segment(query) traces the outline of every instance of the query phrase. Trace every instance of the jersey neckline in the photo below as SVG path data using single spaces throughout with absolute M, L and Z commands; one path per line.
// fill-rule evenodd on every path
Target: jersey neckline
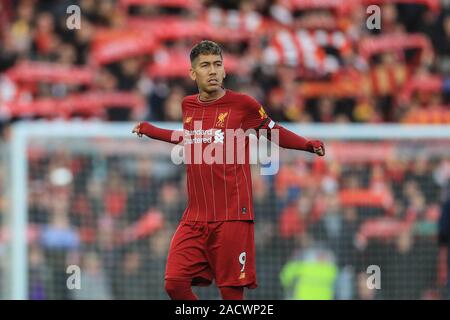
M 200 100 L 200 94 L 197 94 L 197 99 L 196 99 L 198 103 L 203 104 L 210 104 L 218 101 L 222 99 L 223 98 L 228 94 L 229 90 L 224 88 L 225 92 L 224 95 L 216 99 L 209 101 L 204 101 Z

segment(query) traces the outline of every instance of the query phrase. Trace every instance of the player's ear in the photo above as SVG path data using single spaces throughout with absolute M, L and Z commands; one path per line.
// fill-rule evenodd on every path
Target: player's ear
M 196 74 L 194 70 L 193 71 L 193 67 L 191 67 L 189 71 L 190 78 L 195 81 L 196 79 Z

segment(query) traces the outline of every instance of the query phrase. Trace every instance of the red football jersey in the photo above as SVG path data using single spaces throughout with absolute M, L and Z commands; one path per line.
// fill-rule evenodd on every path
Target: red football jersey
M 185 97 L 182 103 L 183 126 L 184 132 L 184 152 L 187 174 L 188 205 L 182 216 L 183 221 L 206 221 L 211 222 L 237 220 L 254 220 L 251 173 L 249 159 L 249 136 L 242 134 L 249 129 L 273 128 L 274 123 L 268 117 L 259 103 L 250 96 L 232 91 L 227 89 L 224 96 L 211 102 L 200 102 L 198 94 Z

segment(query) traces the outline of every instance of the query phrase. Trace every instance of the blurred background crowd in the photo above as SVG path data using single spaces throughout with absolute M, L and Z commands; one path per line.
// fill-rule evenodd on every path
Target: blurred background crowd
M 255 96 L 274 121 L 298 123 L 450 123 L 450 1 L 444 0 L 350 0 L 346 1 L 270 0 L 241 1 L 159 0 L 16 0 L 0 0 L 0 177 L 0 226 L 5 224 L 9 207 L 6 156 L 10 124 L 23 119 L 85 119 L 115 121 L 181 121 L 181 98 L 198 90 L 188 76 L 188 53 L 193 44 L 205 38 L 219 42 L 225 50 L 226 87 Z M 444 257 L 436 242 L 440 205 L 449 194 L 450 166 L 448 141 L 419 143 L 413 141 L 359 142 L 333 141 L 327 145 L 334 159 L 315 159 L 304 154 L 285 152 L 279 174 L 268 177 L 253 173 L 258 276 L 260 288 L 249 293 L 248 298 L 285 299 L 333 298 L 340 299 L 430 299 L 447 297 L 444 290 L 447 277 Z M 78 298 L 165 299 L 163 276 L 168 245 L 186 203 L 184 168 L 173 165 L 163 144 L 148 142 L 156 151 L 143 154 L 131 141 L 126 153 L 119 152 L 125 146 L 111 140 L 81 142 L 83 152 L 55 139 L 60 151 L 49 148 L 52 143 L 35 140 L 27 156 L 29 169 L 29 299 Z M 66 290 L 66 266 L 70 264 L 81 265 L 83 290 Z M 378 265 L 382 271 L 382 290 L 367 289 L 367 266 Z M 381 29 L 370 30 L 366 23 L 370 3 L 381 7 Z M 81 29 L 69 30 L 67 7 L 76 3 L 81 9 Z M 204 298 L 219 298 L 214 287 L 197 292 Z M 314 290 L 308 290 L 308 282 L 299 278 L 322 283 Z M 0 243 L 5 243 L 10 235 L 3 227 Z
M 184 95 L 197 92 L 195 85 L 187 76 L 189 50 L 196 41 L 206 38 L 219 42 L 224 47 L 227 72 L 230 76 L 226 82 L 226 87 L 250 93 L 261 102 L 274 120 L 298 122 L 415 122 L 448 123 L 450 55 L 450 31 L 449 0 L 427 0 L 396 1 L 374 0 L 329 1 L 271 0 L 242 1 L 238 0 L 212 1 L 82 0 L 78 1 L 34 0 L 1 0 L 0 8 L 0 121 L 5 124 L 18 118 L 92 117 L 111 120 L 136 120 L 179 121 L 181 116 L 180 101 Z M 369 30 L 367 7 L 375 3 L 381 10 L 380 29 Z M 68 29 L 73 12 L 66 9 L 75 2 L 81 10 L 80 29 Z

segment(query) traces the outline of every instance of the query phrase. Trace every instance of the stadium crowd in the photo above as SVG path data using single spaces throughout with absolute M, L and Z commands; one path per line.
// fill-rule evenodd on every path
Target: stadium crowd
M 287 122 L 450 123 L 450 0 L 370 1 L 381 6 L 381 29 L 369 30 L 366 24 L 368 1 L 298 1 L 294 0 L 218 1 L 170 1 L 171 6 L 145 5 L 146 0 L 80 0 L 81 29 L 69 30 L 67 8 L 73 1 L 39 0 L 0 0 L 0 124 L 3 140 L 8 141 L 8 125 L 21 119 L 79 119 L 180 121 L 182 96 L 196 92 L 196 87 L 187 77 L 189 48 L 198 40 L 206 38 L 218 41 L 224 46 L 227 72 L 226 87 L 248 93 L 260 101 L 273 120 Z M 417 156 L 403 159 L 397 155 L 409 147 L 395 144 L 396 155 L 353 162 L 313 160 L 304 155 L 286 153 L 279 174 L 270 178 L 253 173 L 256 226 L 257 266 L 260 288 L 247 294 L 249 298 L 309 298 L 298 294 L 295 285 L 297 277 L 310 277 L 296 261 L 310 262 L 316 257 L 332 266 L 325 292 L 338 299 L 441 298 L 445 274 L 435 241 L 439 204 L 450 176 L 448 155 Z M 72 298 L 164 299 L 163 274 L 168 245 L 185 204 L 185 179 L 183 168 L 172 165 L 167 158 L 73 154 L 68 150 L 55 154 L 47 151 L 29 155 L 29 294 L 31 299 Z M 72 291 L 66 289 L 67 264 L 81 265 L 85 289 Z M 367 266 L 374 264 L 386 271 L 381 290 L 369 290 L 365 287 Z M 8 206 L 7 197 L 0 197 L 0 226 Z M 212 289 L 198 293 L 202 297 L 219 297 Z M 361 154 L 374 146 L 369 143 L 358 145 Z M 0 176 L 7 176 L 5 162 L 0 160 Z M 6 193 L 6 183 L 0 183 L 0 194 Z M 9 236 L 2 231 L 0 238 L 3 242 Z
M 264 105 L 271 117 L 277 121 L 308 122 L 417 122 L 448 123 L 450 55 L 449 47 L 450 31 L 449 2 L 445 0 L 371 1 L 381 7 L 381 28 L 370 30 L 366 9 L 369 2 L 362 0 L 342 1 L 299 1 L 295 0 L 221 1 L 159 1 L 132 0 L 78 1 L 80 9 L 80 29 L 68 29 L 72 16 L 66 10 L 73 1 L 35 0 L 1 0 L 0 5 L 0 117 L 2 124 L 22 118 L 94 117 L 112 120 L 130 120 L 179 121 L 181 117 L 180 102 L 184 95 L 196 92 L 196 86 L 187 78 L 189 48 L 199 39 L 209 38 L 222 44 L 226 53 L 227 87 L 249 93 Z

